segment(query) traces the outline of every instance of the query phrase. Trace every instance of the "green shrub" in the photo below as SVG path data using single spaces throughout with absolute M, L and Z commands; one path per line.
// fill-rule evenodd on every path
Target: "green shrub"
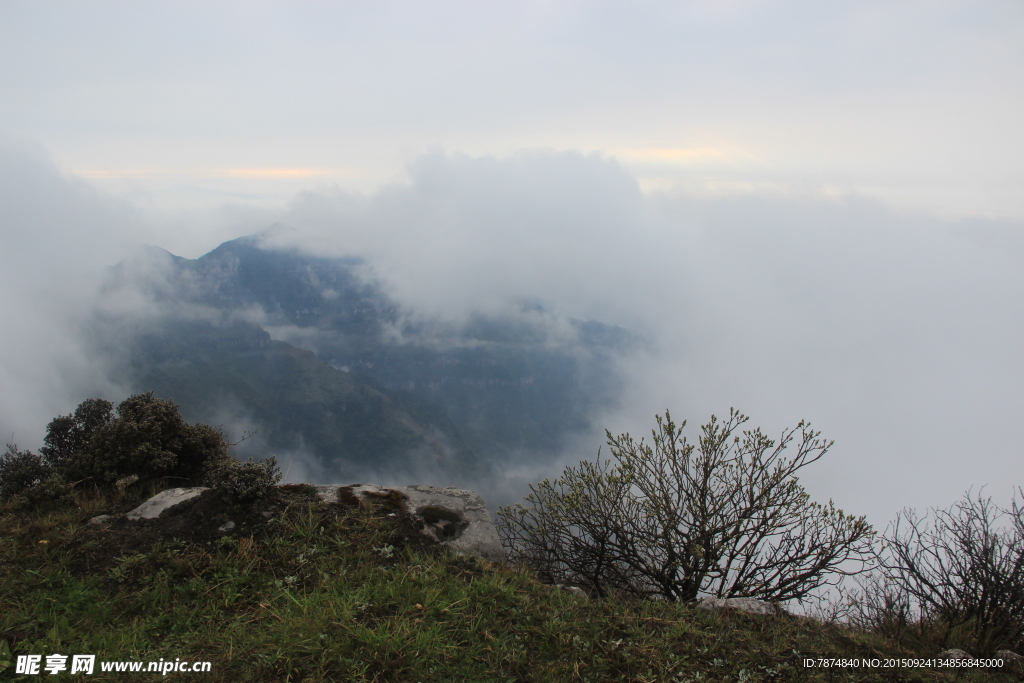
M 0 458 L 0 500 L 8 500 L 13 496 L 38 485 L 52 472 L 42 457 L 28 450 L 20 451 L 16 444 L 7 444 L 6 451 Z
M 39 451 L 49 465 L 57 470 L 65 468 L 85 451 L 94 435 L 114 420 L 113 403 L 102 399 L 92 398 L 84 401 L 78 406 L 73 414 L 54 418 L 48 425 L 44 445 Z
M 14 496 L 17 500 L 15 504 L 16 507 L 44 507 L 62 504 L 70 499 L 73 486 L 67 479 L 58 473 L 52 472 L 37 484 L 24 490 L 21 494 Z
M 216 481 L 216 486 L 240 502 L 248 502 L 265 496 L 281 480 L 281 474 L 275 458 L 271 457 L 261 462 L 250 461 L 243 463 L 233 459 L 227 463 L 214 474 Z
M 112 403 L 101 399 L 89 399 L 80 404 L 73 414 L 55 417 L 48 426 L 43 448 L 38 455 L 10 445 L 0 459 L 0 501 L 18 496 L 15 506 L 62 500 L 76 483 L 87 481 L 103 489 L 113 487 L 117 481 L 134 475 L 142 480 L 171 480 L 186 485 L 215 485 L 222 474 L 238 464 L 228 455 L 228 446 L 221 431 L 205 424 L 188 425 L 183 419 L 176 404 L 169 400 L 155 398 L 151 392 L 131 396 L 120 403 L 115 413 Z M 249 487 L 239 485 L 238 490 L 247 495 L 258 489 L 259 476 L 246 470 L 238 479 L 252 482 Z M 273 472 L 267 471 L 263 478 L 273 478 Z
M 175 484 L 216 486 L 240 501 L 249 501 L 265 496 L 282 477 L 274 457 L 262 462 L 239 462 L 229 455 L 223 433 L 217 428 L 203 424 L 188 425 L 174 402 L 157 398 L 151 393 L 132 395 L 120 403 L 115 412 L 112 403 L 101 399 L 89 399 L 80 404 L 73 414 L 55 417 L 49 424 L 40 454 L 18 450 L 17 445 L 8 445 L 6 454 L 0 455 L 0 501 L 11 501 L 15 508 L 65 500 L 76 483 L 87 481 L 103 489 L 111 489 L 121 480 L 175 480 Z
M 118 406 L 116 417 L 108 421 L 98 420 L 94 422 L 92 431 L 76 443 L 78 450 L 62 455 L 65 473 L 73 480 L 90 479 L 102 486 L 110 486 L 119 479 L 134 474 L 143 479 L 173 478 L 193 486 L 208 483 L 209 474 L 230 458 L 222 433 L 215 428 L 203 424 L 189 425 L 182 418 L 176 404 L 169 400 L 155 398 L 151 392 L 131 396 Z

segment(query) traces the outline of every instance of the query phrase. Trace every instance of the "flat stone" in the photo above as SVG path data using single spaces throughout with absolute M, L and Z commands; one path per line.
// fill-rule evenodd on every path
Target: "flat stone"
M 317 498 L 321 501 L 328 503 L 335 503 L 339 502 L 338 496 L 338 492 L 341 487 L 337 485 L 316 485 L 313 487 L 316 491 Z
M 702 597 L 695 605 L 697 609 L 708 611 L 734 610 L 746 613 L 765 615 L 778 615 L 784 613 L 783 609 L 777 604 L 752 598 L 726 598 Z
M 236 525 L 234 521 L 230 520 L 218 528 L 218 531 L 222 533 L 227 533 L 233 530 Z
M 104 514 L 91 518 L 88 522 L 88 524 L 93 525 L 99 525 L 107 523 L 115 516 L 112 515 Z
M 1022 660 L 1024 657 L 1012 651 L 1006 650 L 1000 650 L 995 653 L 996 658 L 1004 659 L 1004 663 L 1013 662 Z
M 337 487 L 317 486 L 317 494 L 320 499 L 332 502 L 356 503 L 374 501 L 386 504 L 420 518 L 425 523 L 422 532 L 444 546 L 463 556 L 473 556 L 501 564 L 505 562 L 504 551 L 489 511 L 481 496 L 473 491 L 451 487 L 424 485 L 385 487 L 374 485 L 354 485 Z
M 163 491 L 148 500 L 138 507 L 127 513 L 126 517 L 130 520 L 155 519 L 164 511 L 181 503 L 196 497 L 208 489 L 207 487 L 191 487 L 187 488 L 174 488 Z

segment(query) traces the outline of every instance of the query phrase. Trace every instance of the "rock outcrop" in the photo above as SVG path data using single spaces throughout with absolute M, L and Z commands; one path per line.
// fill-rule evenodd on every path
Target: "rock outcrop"
M 152 497 L 139 506 L 123 515 L 129 520 L 134 521 L 156 519 L 166 510 L 179 504 L 195 498 L 208 489 L 207 487 L 189 487 L 185 488 L 174 488 L 165 490 Z M 90 519 L 88 523 L 94 525 L 100 525 L 105 524 L 115 519 L 118 515 L 100 515 Z
M 551 590 L 556 590 L 568 593 L 578 598 L 586 599 L 588 596 L 586 592 L 581 588 L 576 586 L 561 584 L 539 584 Z
M 128 520 L 155 519 L 159 517 L 162 512 L 176 505 L 196 497 L 208 489 L 204 487 L 190 487 L 168 489 L 157 494 L 138 507 L 125 514 Z
M 374 501 L 386 503 L 405 513 L 419 518 L 423 523 L 422 533 L 458 554 L 478 557 L 501 564 L 505 562 L 504 550 L 484 500 L 475 492 L 459 488 L 424 485 L 386 487 L 375 485 L 359 485 L 341 486 L 316 486 L 318 496 L 322 501 L 353 504 L 368 503 Z
M 421 534 L 461 555 L 474 556 L 503 565 L 505 561 L 504 550 L 484 500 L 475 492 L 459 488 L 424 485 L 385 487 L 374 485 L 314 485 L 318 499 L 326 503 L 337 503 L 353 505 L 375 502 L 388 504 L 397 510 L 419 519 L 422 523 Z M 193 499 L 209 489 L 203 487 L 166 489 L 123 516 L 130 521 L 157 520 L 162 513 L 179 504 Z M 93 525 L 107 525 L 120 515 L 99 515 L 88 522 Z M 222 533 L 230 533 L 236 525 L 229 520 L 217 529 Z
M 703 597 L 695 605 L 697 609 L 708 611 L 734 610 L 752 614 L 769 615 L 781 615 L 786 613 L 778 604 L 750 598 L 725 598 Z

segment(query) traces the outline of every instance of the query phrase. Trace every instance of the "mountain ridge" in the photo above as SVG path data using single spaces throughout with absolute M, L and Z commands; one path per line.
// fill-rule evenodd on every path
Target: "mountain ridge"
M 442 476 L 487 476 L 496 462 L 511 458 L 542 459 L 558 452 L 569 436 L 589 428 L 595 412 L 613 405 L 622 382 L 614 363 L 637 347 L 638 337 L 619 327 L 564 317 L 536 304 L 522 305 L 507 316 L 474 314 L 461 323 L 423 319 L 388 296 L 378 284 L 366 281 L 366 262 L 358 257 L 331 258 L 290 250 L 264 248 L 260 233 L 225 242 L 197 259 L 185 259 L 154 246 L 110 269 L 106 290 L 112 296 L 126 291 L 142 297 L 146 305 L 97 327 L 101 340 L 120 335 L 124 351 L 118 379 L 134 391 L 151 391 L 177 402 L 188 419 L 217 423 L 219 419 L 254 424 L 262 436 L 245 446 L 253 456 L 306 449 L 319 468 L 336 475 L 384 465 L 402 470 L 441 467 Z

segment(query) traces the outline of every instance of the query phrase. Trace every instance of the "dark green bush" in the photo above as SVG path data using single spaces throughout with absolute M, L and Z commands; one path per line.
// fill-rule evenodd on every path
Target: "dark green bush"
M 184 421 L 176 404 L 169 400 L 155 398 L 151 392 L 131 396 L 119 404 L 115 413 L 112 403 L 101 399 L 89 399 L 80 404 L 73 414 L 55 417 L 48 426 L 43 448 L 38 455 L 11 445 L 0 459 L 0 501 L 17 497 L 15 507 L 64 499 L 75 483 L 88 482 L 102 489 L 111 489 L 119 481 L 134 476 L 141 480 L 170 480 L 176 485 L 219 486 L 240 500 L 251 500 L 266 494 L 281 477 L 275 461 L 241 463 L 230 457 L 223 434 L 219 429 L 203 424 L 190 425 Z
M 16 444 L 7 444 L 6 451 L 0 458 L 0 500 L 6 500 L 13 496 L 41 483 L 51 471 L 42 457 L 28 450 L 20 451 Z
M 86 451 L 90 441 L 94 435 L 114 420 L 113 403 L 102 399 L 92 398 L 81 403 L 72 415 L 58 416 L 49 423 L 43 447 L 39 450 L 49 466 L 59 469 L 63 468 Z
M 155 398 L 151 393 L 132 395 L 117 407 L 117 417 L 107 421 L 96 420 L 90 435 L 76 443 L 78 450 L 65 454 L 62 458 L 67 475 L 73 480 L 90 479 L 102 486 L 109 486 L 119 479 L 134 474 L 143 479 L 172 478 L 189 485 L 209 484 L 209 474 L 230 458 L 222 432 L 207 425 L 189 425 L 182 418 L 176 404 L 169 400 Z

